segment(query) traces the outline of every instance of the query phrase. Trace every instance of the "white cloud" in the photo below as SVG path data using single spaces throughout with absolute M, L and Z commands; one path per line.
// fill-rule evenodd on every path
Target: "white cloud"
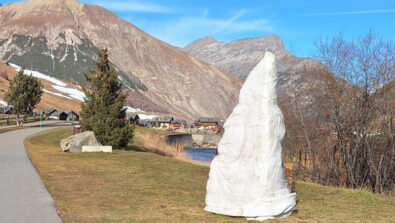
M 208 16 L 209 12 L 205 10 L 201 16 L 195 17 L 182 17 L 170 20 L 158 22 L 136 21 L 131 22 L 141 28 L 149 34 L 163 41 L 176 46 L 182 47 L 191 42 L 199 38 L 210 36 L 219 35 L 224 36 L 249 32 L 273 32 L 273 27 L 270 21 L 265 19 L 242 20 L 241 18 L 249 11 L 242 9 L 229 18 L 209 18 Z
M 95 3 L 103 7 L 112 11 L 123 12 L 139 12 L 158 13 L 169 13 L 173 12 L 173 9 L 163 6 L 148 2 L 132 1 L 126 1 L 119 0 L 115 1 L 103 1 L 97 2 Z
M 218 28 L 216 31 L 218 33 L 223 31 L 234 23 L 248 11 L 244 9 L 243 9 L 239 11 L 233 16 L 229 19 L 223 22 L 223 24 L 219 27 Z
M 307 16 L 322 16 L 339 15 L 351 15 L 368 14 L 376 14 L 391 13 L 395 13 L 395 8 L 391 9 L 387 9 L 371 10 L 350 11 L 338 12 L 331 12 L 319 13 L 315 13 L 304 15 Z

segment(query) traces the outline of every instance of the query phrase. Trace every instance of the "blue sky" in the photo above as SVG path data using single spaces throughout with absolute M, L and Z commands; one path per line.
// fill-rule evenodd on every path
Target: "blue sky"
M 363 0 L 260 0 L 241 1 L 220 0 L 101 0 L 79 0 L 84 2 L 103 6 L 155 37 L 175 46 L 182 47 L 194 40 L 208 36 L 212 36 L 219 41 L 230 41 L 235 39 L 260 36 L 268 34 L 276 34 L 282 39 L 287 49 L 299 56 L 311 56 L 315 49 L 314 44 L 317 40 L 342 32 L 348 38 L 366 32 L 370 29 L 378 33 L 385 39 L 395 40 L 395 0 L 377 0 L 373 1 Z M 12 1 L 0 0 L 4 4 Z

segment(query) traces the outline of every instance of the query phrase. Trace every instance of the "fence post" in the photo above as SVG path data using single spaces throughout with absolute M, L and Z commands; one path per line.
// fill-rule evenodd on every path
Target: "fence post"
M 41 136 L 42 128 L 42 111 L 40 111 L 40 134 Z
M 9 124 L 9 118 L 7 116 L 6 120 L 8 126 Z

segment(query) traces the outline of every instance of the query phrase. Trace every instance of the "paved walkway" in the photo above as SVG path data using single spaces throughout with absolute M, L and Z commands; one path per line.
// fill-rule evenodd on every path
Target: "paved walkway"
M 25 127 L 39 127 L 40 123 L 39 121 L 35 121 L 37 122 L 25 123 L 22 125 Z M 42 125 L 53 124 L 53 123 L 57 123 L 60 121 L 49 120 L 47 121 L 42 121 Z M 7 125 L 5 126 L 0 126 L 0 129 L 4 129 L 8 128 L 17 127 L 17 125 Z
M 25 128 L 27 129 L 18 130 L 0 134 L 0 223 L 35 223 L 52 223 L 63 222 L 58 215 L 54 205 L 54 201 L 42 182 L 37 172 L 29 159 L 24 147 L 23 140 L 27 137 L 40 131 L 39 127 Z M 43 125 L 42 130 L 46 130 L 63 126 L 68 125 L 67 123 L 58 123 L 47 123 Z

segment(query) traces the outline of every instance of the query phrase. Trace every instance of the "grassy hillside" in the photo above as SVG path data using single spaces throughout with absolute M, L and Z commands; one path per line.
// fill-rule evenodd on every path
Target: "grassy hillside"
M 40 102 L 35 109 L 38 110 L 51 108 L 55 108 L 60 109 L 67 110 L 71 109 L 79 114 L 80 108 L 81 101 L 74 99 L 68 99 L 44 92 Z M 15 77 L 16 73 L 15 69 L 0 62 L 0 100 L 4 100 L 5 93 L 6 93 L 9 87 L 9 81 Z M 53 83 L 47 81 L 42 79 L 40 80 L 44 86 L 44 89 L 46 89 L 56 93 L 63 93 L 52 88 Z M 78 87 L 67 82 L 69 88 L 78 89 Z M 6 74 L 3 77 L 2 74 Z
M 25 142 L 28 152 L 43 181 L 54 198 L 59 212 L 65 222 L 246 222 L 245 218 L 238 218 L 216 215 L 203 211 L 205 195 L 205 189 L 209 168 L 175 160 L 137 149 L 139 145 L 133 145 L 134 150 L 124 151 L 115 151 L 111 154 L 80 154 L 64 153 L 60 151 L 59 144 L 60 140 L 70 135 L 70 127 L 51 131 L 28 138 Z M 269 222 L 392 222 L 395 218 L 395 203 L 393 197 L 373 194 L 364 190 L 350 190 L 328 187 L 306 182 L 296 182 L 295 187 L 298 202 L 296 211 L 289 217 L 285 219 L 275 220 Z M 144 130 L 137 128 L 138 133 L 144 134 Z M 134 141 L 140 144 L 141 140 L 137 139 Z

